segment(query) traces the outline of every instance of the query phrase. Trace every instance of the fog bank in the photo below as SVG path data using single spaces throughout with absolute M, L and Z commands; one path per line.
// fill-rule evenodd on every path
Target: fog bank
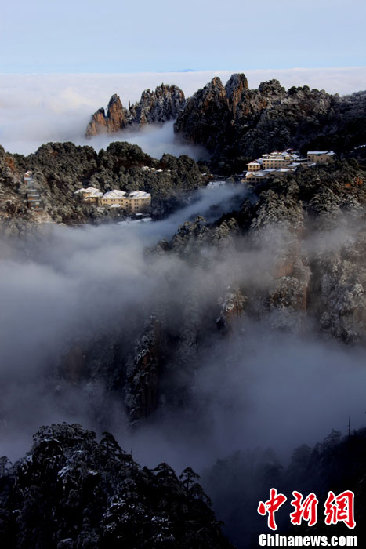
M 217 459 L 240 449 L 272 446 L 284 458 L 296 445 L 318 441 L 333 428 L 345 431 L 350 417 L 353 429 L 364 423 L 364 391 L 366 376 L 362 351 L 319 338 L 309 325 L 302 335 L 273 333 L 269 318 L 250 323 L 244 314 L 235 321 L 232 333 L 225 336 L 214 330 L 215 317 L 205 320 L 207 326 L 212 324 L 211 337 L 202 343 L 192 365 L 194 373 L 185 405 L 174 408 L 162 405 L 157 412 L 136 429 L 129 430 L 123 406 L 123 395 L 106 391 L 106 379 L 64 380 L 58 373 L 60 361 L 72 348 L 90 345 L 102 337 L 121 338 L 121 344 L 133 348 L 136 335 L 141 335 L 149 312 L 163 309 L 169 323 L 176 323 L 177 313 L 191 299 L 192 317 L 209 303 L 214 305 L 230 285 L 239 282 L 259 290 L 269 288 L 276 258 L 272 251 L 280 248 L 284 235 L 270 227 L 255 250 L 242 240 L 239 247 L 203 248 L 208 265 L 192 264 L 174 254 L 145 254 L 146 246 L 152 246 L 162 238 L 170 238 L 182 221 L 201 213 L 212 221 L 220 215 L 220 210 L 212 207 L 216 202 L 229 212 L 234 206 L 229 204 L 236 192 L 246 193 L 243 185 L 200 190 L 196 201 L 167 220 L 149 223 L 73 228 L 49 226 L 37 237 L 26 241 L 2 242 L 0 253 L 0 296 L 2 307 L 0 322 L 0 381 L 3 389 L 0 401 L 0 453 L 16 459 L 29 447 L 31 434 L 42 424 L 65 421 L 78 422 L 99 432 L 106 429 L 114 433 L 124 448 L 133 450 L 135 459 L 150 466 L 164 460 L 179 469 L 190 465 L 200 470 Z M 330 242 L 333 250 L 351 237 L 338 229 L 323 236 L 323 243 Z M 307 242 L 308 254 L 319 253 L 320 242 Z M 174 375 L 181 376 L 186 373 L 178 369 Z M 238 206 L 244 195 L 235 199 Z

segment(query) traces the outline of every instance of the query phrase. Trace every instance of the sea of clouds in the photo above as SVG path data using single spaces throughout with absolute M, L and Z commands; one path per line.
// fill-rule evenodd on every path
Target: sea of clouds
M 275 256 L 272 251 L 281 245 L 282 235 L 270 228 L 255 250 L 242 239 L 235 249 L 227 246 L 218 252 L 207 248 L 205 252 L 210 268 L 192 265 L 175 255 L 145 253 L 146 247 L 154 246 L 161 238 L 169 239 L 183 222 L 201 213 L 211 222 L 221 214 L 212 205 L 221 204 L 221 211 L 239 207 L 246 191 L 245 186 L 234 186 L 200 190 L 194 202 L 165 220 L 152 223 L 114 224 L 74 228 L 59 226 L 44 227 L 38 235 L 24 239 L 0 240 L 0 383 L 3 391 L 0 400 L 0 452 L 15 460 L 29 448 L 32 434 L 40 425 L 63 421 L 76 422 L 98 431 L 108 430 L 116 436 L 124 448 L 133 450 L 134 457 L 142 463 L 152 465 L 165 460 L 179 470 L 189 465 L 201 470 L 214 461 L 240 449 L 272 446 L 281 457 L 287 457 L 294 447 L 303 443 L 312 444 L 326 436 L 333 428 L 346 432 L 349 416 L 354 428 L 364 425 L 364 390 L 366 379 L 363 351 L 322 339 L 310 327 L 300 334 L 273 332 L 267 320 L 251 323 L 239 317 L 231 335 L 223 337 L 215 330 L 213 317 L 204 322 L 213 325 L 212 337 L 200 346 L 190 392 L 190 399 L 184 407 L 163 407 L 134 430 L 129 429 L 123 405 L 123 395 L 106 391 L 104 379 L 87 379 L 79 381 L 62 381 L 57 374 L 58 364 L 77 340 L 86 345 L 104 334 L 129 333 L 131 325 L 137 322 L 141 336 L 148 311 L 162 306 L 173 324 L 186 298 L 193 299 L 198 310 L 217 301 L 218 295 L 224 295 L 228 285 L 238 283 L 261 290 L 271 288 Z M 352 231 L 338 228 L 308 240 L 306 244 L 310 256 L 324 249 L 335 251 L 355 236 Z
M 109 137 L 86 140 L 84 136 L 85 129 L 92 114 L 101 106 L 105 107 L 113 93 L 118 93 L 124 106 L 139 100 L 143 89 L 153 89 L 161 83 L 176 84 L 182 88 L 186 96 L 192 95 L 197 89 L 201 88 L 215 76 L 219 76 L 225 83 L 232 74 L 228 71 L 201 71 L 195 72 L 116 74 L 31 74 L 27 75 L 1 74 L 0 99 L 0 144 L 8 151 L 14 153 L 29 154 L 35 151 L 41 144 L 52 141 L 71 141 L 77 144 L 87 144 L 99 149 L 106 146 L 113 140 L 126 140 L 140 145 L 149 154 L 159 158 L 165 152 L 176 154 L 191 154 L 197 159 L 204 155 L 203 149 L 195 149 L 180 141 L 174 134 L 172 124 L 145 132 L 126 132 Z M 243 70 L 247 75 L 250 87 L 255 88 L 260 82 L 276 78 L 286 87 L 306 84 L 313 88 L 323 89 L 331 93 L 347 94 L 366 89 L 366 67 L 350 68 L 307 69 L 301 68 L 287 69 Z

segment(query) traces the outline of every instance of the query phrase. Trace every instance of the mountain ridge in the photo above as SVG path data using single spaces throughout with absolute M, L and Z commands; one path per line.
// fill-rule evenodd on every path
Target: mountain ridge
M 163 83 L 156 87 L 154 91 L 144 90 L 139 101 L 128 108 L 123 107 L 120 97 L 115 92 L 108 103 L 107 114 L 102 106 L 93 114 L 85 132 L 86 137 L 91 137 L 103 133 L 114 133 L 132 126 L 142 126 L 153 123 L 163 123 L 177 116 L 178 111 L 185 102 L 184 92 L 177 85 L 167 85 Z
M 145 89 L 139 102 L 125 110 L 117 93 L 111 97 L 106 114 L 102 107 L 92 116 L 85 134 L 90 137 L 99 133 L 114 133 L 133 126 L 138 127 L 157 122 L 161 123 L 174 118 L 174 131 L 192 143 L 205 146 L 211 154 L 213 167 L 229 174 L 243 169 L 248 160 L 274 149 L 282 150 L 288 147 L 302 150 L 309 149 L 326 148 L 341 152 L 366 143 L 366 92 L 357 92 L 351 95 L 341 96 L 304 85 L 285 89 L 277 79 L 261 82 L 257 88 L 250 89 L 245 73 L 234 73 L 225 84 L 217 76 L 186 100 L 182 90 L 176 86 L 161 85 L 153 92 Z

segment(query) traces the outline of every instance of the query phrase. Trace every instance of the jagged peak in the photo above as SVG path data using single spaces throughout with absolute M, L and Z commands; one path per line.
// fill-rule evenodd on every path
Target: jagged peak
M 115 109 L 121 110 L 121 112 L 123 108 L 122 103 L 120 98 L 117 94 L 113 94 L 108 104 L 108 117 L 112 108 Z
M 99 115 L 105 116 L 105 111 L 104 107 L 101 107 L 97 109 L 94 113 L 91 118 L 93 119 L 95 117 Z
M 231 97 L 236 89 L 240 88 L 244 89 L 248 89 L 248 81 L 244 73 L 236 73 L 232 75 L 231 75 L 230 79 L 227 82 L 225 86 L 226 92 L 228 97 Z
M 286 93 L 285 89 L 277 79 L 271 79 L 271 80 L 259 83 L 259 88 L 258 88 L 260 93 L 264 95 L 281 94 Z
M 111 97 L 110 102 L 109 100 L 109 104 L 116 102 L 121 101 L 119 95 L 116 93 L 114 93 Z
M 155 90 L 151 90 L 150 88 L 144 90 L 141 95 L 141 100 L 145 99 L 146 97 L 150 98 L 156 96 L 160 97 L 165 95 L 166 94 L 171 94 L 178 93 L 184 100 L 184 94 L 183 90 L 176 85 L 174 84 L 169 84 L 161 83 L 160 85 L 156 86 Z
M 210 83 L 208 83 L 206 87 L 216 87 L 223 88 L 224 86 L 220 78 L 221 77 L 216 76 L 214 77 L 213 77 Z
M 90 121 L 86 130 L 86 136 L 89 137 L 102 133 L 109 133 L 118 132 L 128 126 L 155 123 L 161 123 L 176 117 L 179 111 L 185 103 L 185 97 L 183 91 L 176 85 L 171 85 L 162 83 L 153 90 L 149 89 L 144 90 L 139 101 L 133 105 L 129 104 L 128 110 L 124 107 L 118 94 L 116 93 L 111 96 L 107 109 L 107 115 L 103 107 L 95 112 Z

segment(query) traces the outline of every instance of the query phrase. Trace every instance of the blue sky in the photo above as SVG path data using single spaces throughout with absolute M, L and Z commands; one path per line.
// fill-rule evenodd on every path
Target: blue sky
M 104 3 L 99 0 L 64 0 L 57 2 L 53 0 L 19 0 L 13 3 L 3 2 L 0 15 L 0 73 L 93 72 L 117 73 L 146 71 L 215 70 L 239 70 L 263 68 L 366 66 L 366 41 L 364 27 L 366 16 L 366 2 L 362 0 L 291 0 L 229 0 L 225 2 L 214 0 L 186 0 L 182 3 L 171 0 L 140 1 L 110 0 Z

